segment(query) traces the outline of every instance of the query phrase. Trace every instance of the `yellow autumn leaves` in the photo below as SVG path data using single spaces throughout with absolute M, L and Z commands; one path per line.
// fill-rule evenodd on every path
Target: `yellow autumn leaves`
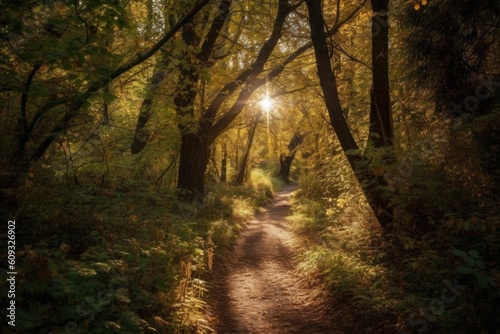
M 414 3 L 414 8 L 415 10 L 419 10 L 421 7 L 422 6 L 426 6 L 428 2 L 427 0 L 418 0 L 420 1 L 416 1 L 415 5 Z

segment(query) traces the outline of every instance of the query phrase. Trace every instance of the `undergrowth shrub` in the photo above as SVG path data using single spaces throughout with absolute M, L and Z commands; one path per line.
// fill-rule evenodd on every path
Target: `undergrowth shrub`
M 443 281 L 458 281 L 463 288 L 454 303 L 444 303 L 446 308 L 434 315 L 435 321 L 425 320 L 427 315 L 419 315 L 410 328 L 417 331 L 420 327 L 415 325 L 419 322 L 434 332 L 450 332 L 465 333 L 482 332 L 495 333 L 500 323 L 500 313 L 495 307 L 500 301 L 500 267 L 498 261 L 500 255 L 499 210 L 498 153 L 500 146 L 493 138 L 499 138 L 500 128 L 500 114 L 498 109 L 490 114 L 470 119 L 460 119 L 451 121 L 438 144 L 434 144 L 435 158 L 418 157 L 422 164 L 413 168 L 405 178 L 405 184 L 393 199 L 398 215 L 396 222 L 397 228 L 391 238 L 399 247 L 393 251 L 397 258 L 408 265 L 402 276 L 423 299 L 433 301 L 437 293 L 443 289 Z
M 271 172 L 258 168 L 251 170 L 249 184 L 253 190 L 256 194 L 256 205 L 261 206 L 267 202 L 272 198 L 274 193 L 282 187 L 283 181 L 273 176 Z
M 323 158 L 319 153 L 302 178 L 303 185 L 293 204 L 294 214 L 291 218 L 292 225 L 307 241 L 308 248 L 300 257 L 300 268 L 312 275 L 321 277 L 341 311 L 346 326 L 356 332 L 399 333 L 497 333 L 500 326 L 500 312 L 497 306 L 500 302 L 500 268 L 498 260 L 500 256 L 498 163 L 500 118 L 498 112 L 492 114 L 450 124 L 434 122 L 428 131 L 437 135 L 429 141 L 412 143 L 418 149 L 400 148 L 392 165 L 375 158 L 369 167 L 376 173 L 382 173 L 390 183 L 385 192 L 390 197 L 395 213 L 393 230 L 383 233 L 367 207 L 352 175 L 338 156 Z
M 78 184 L 55 177 L 52 169 L 43 167 L 32 171 L 32 175 L 18 191 L 17 198 L 20 205 L 15 217 L 17 223 L 17 242 L 16 331 L 20 333 L 147 333 L 209 332 L 209 325 L 205 319 L 206 274 L 220 258 L 220 253 L 230 245 L 246 220 L 253 215 L 259 196 L 253 191 L 223 186 L 213 187 L 203 204 L 189 204 L 180 202 L 172 190 L 159 188 L 153 183 L 143 179 L 135 180 L 121 176 L 103 183 L 80 177 Z M 2 289 L 6 289 L 6 280 L 0 284 Z M 7 316 L 4 308 L 2 317 Z
M 322 219 L 317 219 L 318 213 L 307 208 L 311 200 L 299 192 L 295 198 L 293 206 L 294 213 L 290 218 L 296 231 L 307 239 L 308 248 L 299 257 L 299 269 L 311 275 L 321 277 L 343 319 L 343 326 L 362 332 L 366 330 L 366 326 L 369 321 L 371 330 L 381 329 L 394 331 L 399 328 L 397 324 L 402 307 L 399 297 L 401 289 L 390 281 L 389 277 L 391 273 L 390 268 L 384 267 L 384 261 L 388 256 L 381 246 L 383 239 L 379 228 L 373 219 L 367 220 L 362 210 L 355 210 L 348 205 L 343 206 L 343 214 L 339 214 L 333 206 L 337 205 L 324 200 L 317 200 L 313 206 L 323 211 Z M 390 325 L 383 323 L 389 320 L 391 321 Z

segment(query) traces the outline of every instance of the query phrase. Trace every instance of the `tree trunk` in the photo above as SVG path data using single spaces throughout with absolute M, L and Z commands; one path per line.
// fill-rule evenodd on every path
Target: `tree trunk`
M 147 94 L 142 103 L 140 109 L 133 140 L 130 149 L 132 154 L 137 154 L 141 152 L 147 144 L 150 134 L 146 127 L 147 124 L 153 113 L 152 107 L 153 103 L 153 99 L 159 87 L 167 75 L 165 68 L 169 55 L 162 53 L 162 60 L 154 67 L 153 74 L 147 86 L 146 90 Z
M 375 148 L 389 148 L 389 150 L 382 152 L 386 164 L 392 163 L 394 159 L 392 148 L 394 136 L 392 113 L 390 100 L 389 81 L 389 35 L 388 12 L 389 0 L 371 0 L 371 3 L 374 15 L 372 19 L 372 83 L 370 113 L 370 124 L 369 137 L 372 143 Z M 367 187 L 367 192 L 371 194 L 371 200 L 378 211 L 377 215 L 382 227 L 388 229 L 392 222 L 394 211 L 391 203 L 391 199 L 386 193 L 384 197 L 383 188 L 387 189 L 387 182 L 383 176 L 372 176 L 372 181 Z
M 288 183 L 290 182 L 289 178 L 291 166 L 295 155 L 295 153 L 289 155 L 280 154 L 280 167 L 279 174 L 278 174 L 281 179 L 287 183 Z
M 389 32 L 388 17 L 388 8 L 389 0 L 371 0 L 372 7 L 374 14 L 372 21 L 372 62 L 373 74 L 371 96 L 370 119 L 370 139 L 375 147 L 381 147 L 392 146 L 393 140 L 393 126 L 389 90 L 389 72 L 388 49 Z
M 185 61 L 181 62 L 180 69 L 180 77 L 174 98 L 177 115 L 181 117 L 189 115 L 191 119 L 190 123 L 178 125 L 181 135 L 181 143 L 179 174 L 177 188 L 185 191 L 181 197 L 185 200 L 202 200 L 204 191 L 205 173 L 207 169 L 210 156 L 209 149 L 211 142 L 209 138 L 210 128 L 199 127 L 195 131 L 194 126 L 194 103 L 196 95 L 196 88 L 200 75 L 201 67 L 206 67 L 220 32 L 227 19 L 232 0 L 222 0 L 218 8 L 219 13 L 212 23 L 199 53 L 193 56 L 190 47 L 194 47 L 200 42 L 200 37 L 196 31 L 196 25 L 192 22 L 185 26 L 181 36 L 187 47 L 184 57 Z M 194 56 L 195 62 L 189 61 Z
M 209 160 L 209 146 L 207 140 L 197 134 L 189 133 L 182 136 L 182 140 L 180 154 L 179 170 L 177 188 L 181 190 L 180 198 L 186 201 L 200 201 L 203 199 L 204 189 L 204 178 Z
M 201 50 L 196 56 L 197 64 L 192 64 L 187 61 L 180 66 L 181 73 L 180 78 L 185 82 L 179 82 L 176 96 L 174 98 L 178 113 L 179 114 L 191 113 L 192 105 L 195 95 L 195 87 L 199 78 L 199 73 L 195 65 L 206 66 L 216 41 L 229 13 L 232 0 L 222 0 L 219 6 L 219 13 L 213 22 L 207 34 Z M 133 155 L 142 151 L 146 144 L 149 137 L 149 132 L 146 127 L 146 125 L 152 115 L 152 108 L 153 98 L 158 88 L 167 76 L 169 74 L 165 68 L 170 55 L 163 50 L 162 58 L 155 68 L 151 79 L 146 89 L 148 93 L 142 104 L 137 122 L 133 141 L 130 148 Z M 199 41 L 199 37 L 195 30 L 195 23 L 190 22 L 183 28 L 182 38 L 186 45 L 191 46 L 195 46 Z M 184 59 L 191 59 L 192 54 L 185 52 Z
M 299 145 L 300 145 L 307 134 L 301 135 L 299 133 L 295 133 L 293 137 L 288 146 L 289 153 L 288 155 L 280 154 L 280 166 L 279 175 L 286 183 L 290 182 L 289 178 L 291 166 L 297 150 Z
M 246 149 L 242 159 L 236 180 L 236 184 L 238 185 L 242 185 L 244 181 L 246 171 L 246 167 L 249 155 L 250 155 L 251 148 L 253 144 L 255 134 L 258 123 L 261 117 L 261 113 L 255 118 L 254 122 L 251 127 L 248 136 L 248 140 Z
M 331 124 L 336 133 L 341 146 L 351 166 L 354 171 L 359 183 L 363 185 L 363 190 L 368 202 L 383 229 L 387 229 L 392 223 L 393 218 L 392 209 L 390 206 L 390 199 L 385 196 L 383 188 L 387 185 L 383 177 L 376 177 L 369 168 L 369 162 L 366 157 L 362 155 L 346 122 L 345 117 L 342 111 L 337 87 L 335 74 L 332 69 L 327 46 L 321 4 L 321 0 L 311 0 L 307 2 L 309 14 L 309 21 L 311 29 L 311 36 L 314 46 L 316 61 L 318 69 L 318 75 L 323 92 L 326 106 L 328 110 Z
M 220 180 L 223 184 L 224 183 L 227 181 L 227 148 L 225 144 L 223 144 L 222 152 L 221 167 L 221 173 Z
M 328 47 L 326 41 L 326 34 L 324 30 L 324 23 L 321 6 L 321 0 L 309 0 L 307 4 L 309 12 L 309 18 L 311 29 L 311 37 L 313 42 L 320 84 L 324 93 L 325 103 L 327 107 L 331 123 L 336 133 L 343 150 L 346 151 L 359 149 L 345 119 L 342 110 L 340 100 L 338 94 L 338 90 L 335 73 L 333 72 L 329 56 Z M 354 155 L 349 155 L 348 158 L 351 165 L 355 163 Z

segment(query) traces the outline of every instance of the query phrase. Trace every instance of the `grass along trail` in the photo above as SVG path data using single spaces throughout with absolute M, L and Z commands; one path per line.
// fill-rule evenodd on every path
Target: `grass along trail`
M 294 268 L 294 254 L 298 244 L 286 218 L 290 212 L 289 198 L 295 187 L 286 185 L 283 190 L 277 193 L 273 201 L 256 215 L 239 237 L 226 271 L 214 279 L 210 300 L 212 311 L 216 320 L 216 332 L 220 334 L 271 333 L 338 334 L 342 333 L 332 317 L 333 312 L 329 309 L 328 304 L 320 289 L 307 286 Z

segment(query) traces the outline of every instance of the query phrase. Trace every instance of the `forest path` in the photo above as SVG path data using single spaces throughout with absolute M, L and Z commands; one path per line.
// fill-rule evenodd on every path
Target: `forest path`
M 286 218 L 290 212 L 289 197 L 296 187 L 288 185 L 276 195 L 272 202 L 255 215 L 238 239 L 233 254 L 225 271 L 214 279 L 209 302 L 216 321 L 215 331 L 219 334 L 265 333 L 338 334 L 342 333 L 331 316 L 328 305 L 320 289 L 307 286 L 294 268 L 294 255 L 299 246 Z

